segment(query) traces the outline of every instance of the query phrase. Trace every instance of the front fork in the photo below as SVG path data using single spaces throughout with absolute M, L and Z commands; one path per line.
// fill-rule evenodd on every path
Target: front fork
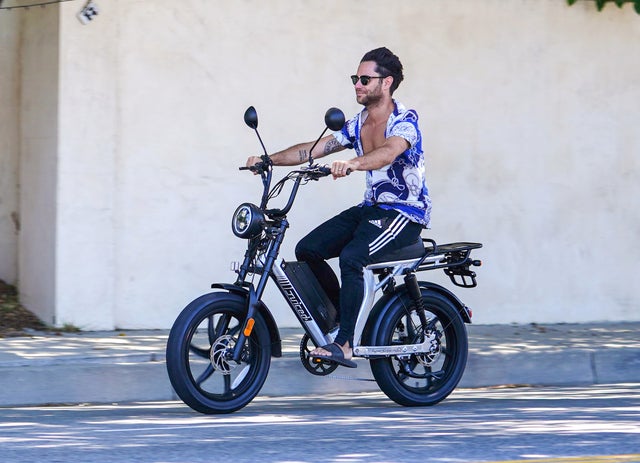
M 285 232 L 289 225 L 287 219 L 283 219 L 271 229 L 266 231 L 274 237 L 268 250 L 263 268 L 261 270 L 261 276 L 256 289 L 252 284 L 246 285 L 245 279 L 250 270 L 252 264 L 256 265 L 257 250 L 251 250 L 253 243 L 249 243 L 249 248 L 246 253 L 244 261 L 240 269 L 238 278 L 236 284 L 244 286 L 248 286 L 247 312 L 243 329 L 240 331 L 236 345 L 233 351 L 232 360 L 239 363 L 243 352 L 243 347 L 246 340 L 251 334 L 255 321 L 255 316 L 258 311 L 259 303 L 264 292 L 272 268 L 279 253 L 279 250 L 284 238 Z M 252 271 L 258 271 L 255 267 Z M 254 244 L 258 247 L 258 242 Z
M 239 364 L 241 358 L 245 341 L 251 334 L 255 321 L 255 312 L 256 314 L 259 299 L 252 284 L 249 289 L 248 298 L 248 308 L 244 328 L 239 332 L 238 339 L 233 351 L 232 360 Z

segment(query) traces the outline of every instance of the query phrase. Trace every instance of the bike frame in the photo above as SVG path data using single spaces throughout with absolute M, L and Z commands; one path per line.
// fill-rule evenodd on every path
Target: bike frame
M 267 203 L 271 193 L 263 195 L 260 209 L 271 219 L 265 223 L 262 235 L 249 240 L 243 264 L 237 270 L 238 278 L 235 284 L 249 289 L 247 313 L 247 327 L 259 309 L 260 301 L 270 277 L 279 289 L 306 332 L 317 346 L 322 346 L 333 342 L 334 336 L 332 332 L 324 333 L 300 294 L 301 288 L 297 288 L 284 271 L 285 262 L 283 258 L 276 263 L 286 231 L 289 226 L 286 216 L 293 204 L 302 180 L 318 179 L 318 166 L 310 166 L 304 169 L 292 171 L 289 175 L 295 174 L 295 181 L 284 209 L 266 209 Z M 429 352 L 431 340 L 427 339 L 422 343 L 398 346 L 362 346 L 362 337 L 375 302 L 376 293 L 390 283 L 396 277 L 421 271 L 442 268 L 456 276 L 469 277 L 473 279 L 472 284 L 458 284 L 453 276 L 447 273 L 458 286 L 475 286 L 475 273 L 468 270 L 470 265 L 480 265 L 479 261 L 470 261 L 469 256 L 470 250 L 482 246 L 476 243 L 455 243 L 438 246 L 431 240 L 422 240 L 431 244 L 432 250 L 424 249 L 423 255 L 409 259 L 375 263 L 364 268 L 364 295 L 357 317 L 354 334 L 353 355 L 361 357 L 373 357 L 425 353 Z M 268 174 L 262 174 L 265 191 L 269 190 L 271 175 L 270 165 Z M 244 329 L 236 346 L 241 346 L 251 330 Z M 246 281 L 251 274 L 261 276 L 256 286 Z M 458 299 L 442 287 L 432 285 L 456 300 Z M 375 273 L 387 269 L 376 283 Z M 237 348 L 233 358 L 239 358 L 242 349 Z M 281 188 L 283 183 L 291 177 L 286 177 L 274 188 Z M 471 321 L 467 313 L 464 321 Z M 327 176 L 326 169 L 320 176 Z

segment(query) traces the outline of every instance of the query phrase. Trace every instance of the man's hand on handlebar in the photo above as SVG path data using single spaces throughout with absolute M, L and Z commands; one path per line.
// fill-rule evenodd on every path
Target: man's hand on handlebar
M 352 161 L 337 160 L 332 163 L 331 168 L 331 173 L 334 179 L 335 179 L 349 175 L 352 172 L 356 170 L 356 164 Z
M 245 166 L 245 168 L 250 170 L 256 175 L 258 174 L 258 170 L 255 165 L 262 163 L 262 158 L 259 156 L 250 156 L 247 160 Z

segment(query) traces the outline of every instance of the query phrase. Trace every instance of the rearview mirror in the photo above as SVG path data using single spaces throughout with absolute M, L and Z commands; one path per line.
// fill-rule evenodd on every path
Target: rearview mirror
M 254 107 L 250 105 L 246 110 L 244 114 L 244 121 L 246 125 L 253 129 L 257 129 L 258 125 L 258 118 L 257 113 Z
M 325 123 L 328 128 L 333 131 L 337 131 L 342 129 L 345 123 L 345 118 L 344 114 L 340 109 L 336 108 L 330 108 L 325 115 Z

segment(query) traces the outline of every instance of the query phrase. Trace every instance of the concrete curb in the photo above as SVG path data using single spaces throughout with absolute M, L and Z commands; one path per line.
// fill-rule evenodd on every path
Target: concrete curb
M 96 346 L 105 340 L 113 342 L 123 340 L 104 334 L 87 334 L 74 337 L 25 339 L 18 340 L 0 339 L 0 403 L 1 407 L 69 403 L 110 403 L 140 401 L 164 401 L 177 399 L 170 385 L 164 360 L 164 343 L 166 332 L 157 333 L 134 348 L 132 352 L 126 353 L 127 349 L 112 346 L 103 350 L 83 350 L 83 346 Z M 530 328 L 524 337 L 518 333 L 518 341 L 524 342 L 523 347 L 514 349 L 518 344 L 505 338 L 504 329 L 524 331 L 522 327 L 486 328 L 484 337 L 470 331 L 470 351 L 467 366 L 459 387 L 468 388 L 514 385 L 563 386 L 615 383 L 640 382 L 640 324 L 633 324 L 624 341 L 614 348 L 603 347 L 597 350 L 558 345 L 552 337 L 561 333 L 551 329 L 541 334 Z M 378 391 L 366 360 L 358 359 L 358 369 L 340 368 L 326 378 L 309 374 L 301 364 L 297 354 L 296 335 L 284 329 L 285 357 L 272 360 L 270 373 L 260 395 L 273 397 L 346 392 L 352 393 Z M 63 355 L 35 356 L 49 353 L 56 346 L 61 349 L 65 341 L 69 346 Z M 528 349 L 525 341 L 548 346 L 537 351 Z M 40 344 L 31 355 L 25 352 L 29 346 Z M 511 351 L 500 350 L 506 345 L 511 346 Z

